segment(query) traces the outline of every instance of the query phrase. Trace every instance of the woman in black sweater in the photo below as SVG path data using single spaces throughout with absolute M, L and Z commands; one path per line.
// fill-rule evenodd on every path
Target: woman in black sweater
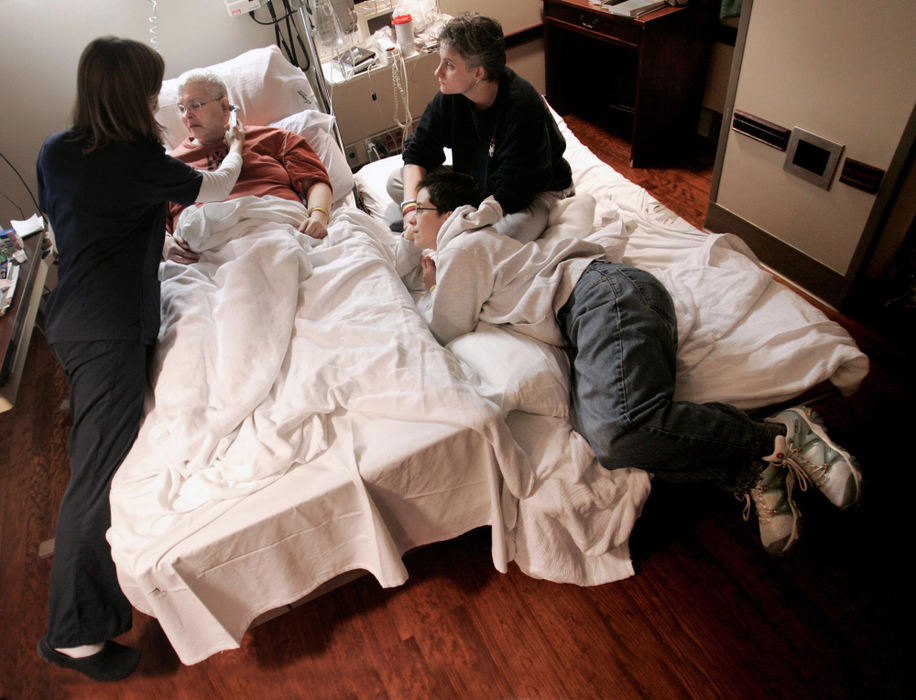
M 494 195 L 505 215 L 497 230 L 525 242 L 538 237 L 545 228 L 550 203 L 569 192 L 572 184 L 570 167 L 563 157 L 565 141 L 544 101 L 531 84 L 506 67 L 505 44 L 501 26 L 492 19 L 475 13 L 450 19 L 440 34 L 440 63 L 436 70 L 440 89 L 425 109 L 414 134 L 406 140 L 403 155 L 404 165 L 402 178 L 394 177 L 388 188 L 396 202 L 401 200 L 405 231 L 414 217 L 417 184 L 427 173 L 444 165 L 444 148 L 451 148 L 454 170 L 472 175 L 485 196 Z

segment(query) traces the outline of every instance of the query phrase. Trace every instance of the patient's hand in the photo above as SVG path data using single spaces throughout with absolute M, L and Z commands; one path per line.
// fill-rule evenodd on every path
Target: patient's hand
M 192 251 L 187 243 L 183 240 L 174 236 L 166 236 L 162 254 L 163 260 L 169 260 L 184 264 L 189 264 L 197 262 L 200 258 L 199 254 Z
M 429 257 L 423 257 L 420 262 L 422 271 L 422 279 L 427 288 L 432 289 L 436 284 L 436 266 L 434 261 Z
M 309 236 L 317 239 L 321 239 L 327 236 L 327 223 L 324 219 L 323 213 L 319 211 L 314 211 L 305 221 L 301 226 L 299 230 Z

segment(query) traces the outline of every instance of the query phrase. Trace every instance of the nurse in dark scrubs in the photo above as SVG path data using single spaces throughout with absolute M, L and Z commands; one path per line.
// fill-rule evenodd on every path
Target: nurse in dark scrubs
M 231 152 L 217 172 L 203 173 L 165 154 L 155 113 L 165 67 L 161 55 L 143 43 L 106 36 L 89 43 L 78 63 L 77 94 L 71 127 L 46 139 L 37 162 L 40 206 L 50 220 L 59 254 L 58 282 L 49 299 L 45 336 L 69 379 L 72 426 L 70 438 L 71 477 L 60 508 L 56 529 L 47 633 L 38 643 L 39 656 L 53 665 L 77 671 L 97 680 L 117 680 L 131 674 L 139 662 L 139 651 L 112 641 L 130 629 L 133 609 L 121 591 L 105 534 L 110 524 L 109 484 L 139 431 L 147 378 L 147 360 L 159 331 L 159 265 L 163 243 L 167 202 L 219 201 L 227 197 L 241 170 L 242 126 L 226 133 Z

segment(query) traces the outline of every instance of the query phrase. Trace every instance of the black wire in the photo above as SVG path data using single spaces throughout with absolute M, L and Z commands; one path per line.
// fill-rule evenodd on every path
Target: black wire
M 310 67 L 310 60 L 309 56 L 298 29 L 290 18 L 292 11 L 288 0 L 283 0 L 285 7 L 290 10 L 286 17 L 288 35 L 292 44 L 292 39 L 293 31 L 295 31 L 296 40 L 303 54 L 306 65 L 299 67 L 306 72 Z
M 15 167 L 6 157 L 1 151 L 0 156 L 9 166 L 17 176 L 24 186 L 28 192 L 32 200 L 35 205 L 37 211 L 41 211 L 37 201 L 28 185 L 19 172 Z
M 274 26 L 276 43 L 283 51 L 292 64 L 307 72 L 311 66 L 311 60 L 300 33 L 291 17 L 296 13 L 287 0 L 282 0 L 286 14 L 278 17 L 273 6 L 273 0 L 267 0 L 266 7 L 271 16 L 270 21 L 263 21 L 258 19 L 253 11 L 248 13 L 250 18 L 256 23 L 263 26 Z M 300 65 L 299 59 L 295 49 L 295 44 L 298 43 L 303 55 L 303 61 L 305 65 Z M 287 36 L 284 38 L 279 24 L 285 20 Z M 302 4 L 306 11 L 311 12 L 308 3 L 303 0 Z M 292 38 L 295 31 L 295 42 Z
M 286 19 L 286 29 L 288 42 L 287 46 L 287 50 L 290 55 L 290 59 L 293 64 L 297 66 L 299 65 L 298 58 L 293 40 L 290 24 L 290 19 L 291 9 L 287 0 L 282 0 L 284 8 L 287 10 L 287 14 L 280 20 L 278 20 L 277 26 L 279 32 L 279 23 L 282 19 Z
M 268 21 L 262 21 L 256 18 L 254 10 L 248 13 L 252 20 L 258 24 L 265 26 L 274 25 L 278 22 L 286 19 L 296 11 L 290 10 L 287 14 L 280 18 L 276 18 L 270 0 L 268 0 L 267 5 L 271 15 L 272 15 L 272 19 Z
M 18 209 L 21 219 L 25 219 L 24 213 L 22 209 L 19 205 L 3 192 L 0 192 L 0 196 L 2 196 L 14 206 Z

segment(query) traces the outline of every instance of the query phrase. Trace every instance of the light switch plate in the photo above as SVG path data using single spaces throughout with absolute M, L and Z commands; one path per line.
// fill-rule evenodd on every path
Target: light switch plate
M 784 170 L 824 189 L 829 189 L 838 165 L 844 146 L 814 134 L 798 127 L 794 127 L 791 132 L 786 150 L 786 157 L 784 163 Z

